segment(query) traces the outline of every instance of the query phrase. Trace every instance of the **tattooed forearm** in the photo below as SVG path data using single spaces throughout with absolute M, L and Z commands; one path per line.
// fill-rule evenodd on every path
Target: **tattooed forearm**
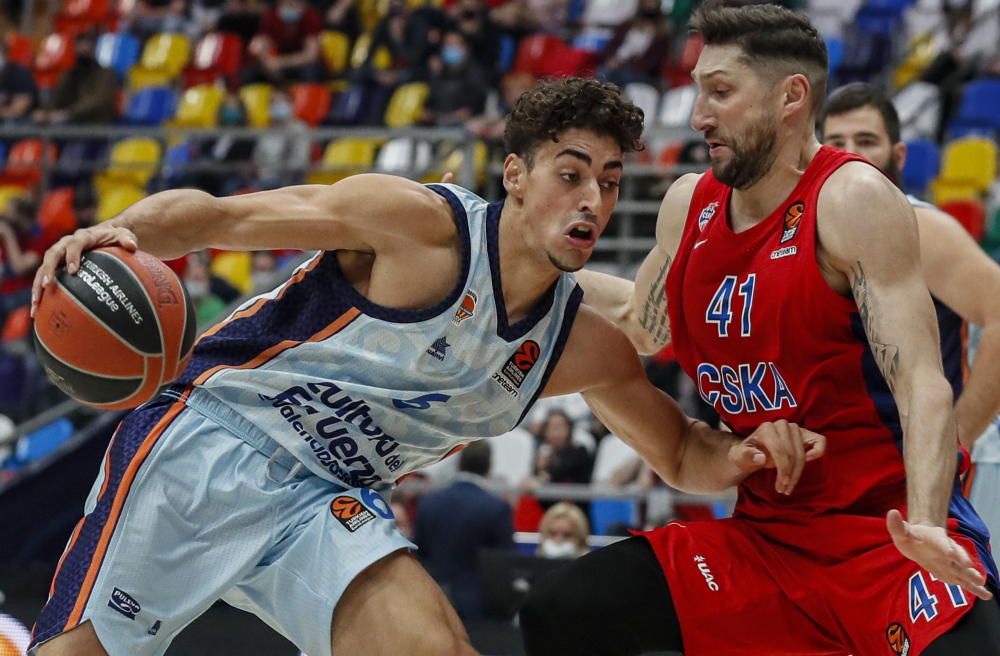
M 853 275 L 851 286 L 862 323 L 876 363 L 883 375 L 891 391 L 895 391 L 895 386 L 899 361 L 899 350 L 896 345 L 888 344 L 881 341 L 875 324 L 874 307 L 874 300 L 870 292 L 867 278 L 860 261 L 851 267 Z
M 664 345 L 670 341 L 670 331 L 669 318 L 667 312 L 667 301 L 665 287 L 665 281 L 672 259 L 667 255 L 659 272 L 649 288 L 643 307 L 639 323 L 647 331 L 657 344 Z

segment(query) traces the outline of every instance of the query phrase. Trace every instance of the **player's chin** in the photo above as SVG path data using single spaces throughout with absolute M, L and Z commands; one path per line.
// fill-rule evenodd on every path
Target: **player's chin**
M 570 273 L 578 271 L 584 267 L 589 260 L 592 252 L 591 249 L 584 250 L 574 249 L 558 253 L 549 252 L 548 257 L 553 266 L 561 271 Z

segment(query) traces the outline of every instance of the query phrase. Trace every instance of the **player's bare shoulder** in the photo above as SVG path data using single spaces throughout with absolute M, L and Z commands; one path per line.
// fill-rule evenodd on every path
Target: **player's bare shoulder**
M 656 234 L 658 247 L 671 254 L 675 253 L 680 241 L 695 189 L 704 174 L 690 173 L 679 177 L 670 187 L 664 197 L 657 217 Z

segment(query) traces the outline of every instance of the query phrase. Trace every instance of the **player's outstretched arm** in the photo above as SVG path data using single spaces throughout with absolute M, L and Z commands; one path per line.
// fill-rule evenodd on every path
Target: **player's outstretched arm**
M 119 245 L 131 250 L 139 248 L 165 260 L 205 248 L 236 250 L 279 249 L 324 250 L 344 249 L 368 253 L 411 252 L 416 245 L 448 244 L 456 234 L 447 201 L 420 184 L 395 176 L 368 174 L 350 177 L 334 185 L 305 185 L 221 198 L 194 189 L 168 190 L 143 199 L 113 219 L 76 232 L 58 241 L 45 255 L 34 280 L 32 311 L 41 295 L 44 285 L 53 280 L 55 271 L 64 264 L 71 275 L 78 269 L 81 252 L 102 246 Z
M 973 567 L 970 557 L 948 536 L 944 527 L 956 470 L 957 435 L 952 406 L 952 391 L 943 374 L 936 317 L 921 271 L 917 226 L 912 208 L 899 191 L 876 170 L 862 163 L 848 163 L 832 175 L 820 194 L 818 212 L 818 237 L 822 262 L 844 276 L 854 298 L 873 355 L 895 399 L 904 434 L 904 456 L 907 479 L 907 523 L 893 510 L 887 525 L 899 550 L 941 580 L 958 584 L 986 599 L 985 577 Z
M 792 493 L 806 462 L 821 457 L 825 450 L 825 438 L 785 422 L 765 423 L 745 440 L 731 433 L 711 429 L 708 425 L 686 417 L 674 400 L 653 386 L 646 376 L 634 348 L 623 334 L 592 309 L 584 306 L 580 311 L 564 353 L 545 391 L 546 397 L 580 391 L 596 415 L 612 432 L 634 448 L 667 483 L 678 489 L 693 493 L 717 493 L 736 485 L 752 472 L 769 467 L 778 468 L 777 487 L 779 492 Z
M 951 217 L 935 209 L 918 207 L 915 211 L 920 235 L 920 247 L 924 276 L 931 293 L 965 320 L 975 324 L 982 329 L 974 361 L 961 395 L 954 404 L 959 439 L 969 450 L 1000 410 L 1000 303 L 1000 266 L 984 252 L 961 225 Z
M 691 197 L 700 175 L 688 174 L 677 180 L 666 193 L 658 214 L 656 230 L 656 244 L 639 268 L 634 283 L 617 277 L 583 269 L 576 274 L 585 292 L 584 301 L 618 326 L 630 339 L 641 354 L 656 353 L 670 342 L 670 332 L 664 284 L 682 235 Z

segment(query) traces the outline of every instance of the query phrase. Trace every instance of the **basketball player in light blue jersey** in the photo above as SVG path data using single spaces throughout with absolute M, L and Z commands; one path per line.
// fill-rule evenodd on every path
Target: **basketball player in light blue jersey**
M 106 462 L 55 574 L 51 596 L 34 627 L 33 644 L 41 656 L 103 654 L 141 656 L 162 654 L 175 635 L 219 598 L 255 614 L 311 656 L 450 656 L 476 653 L 447 599 L 409 553 L 413 545 L 398 533 L 384 494 L 403 476 L 446 457 L 476 438 L 500 435 L 517 426 L 537 397 L 582 391 L 602 421 L 639 451 L 665 480 L 684 490 L 723 491 L 760 467 L 775 466 L 782 491 L 794 487 L 805 463 L 823 454 L 824 439 L 787 423 L 768 424 L 744 440 L 685 418 L 673 401 L 651 386 L 628 339 L 584 305 L 572 273 L 586 263 L 616 204 L 624 153 L 638 148 L 643 115 L 612 85 L 572 78 L 538 86 L 520 97 L 506 127 L 505 202 L 490 204 L 456 185 L 423 185 L 387 175 L 359 175 L 330 186 L 301 186 L 223 199 L 192 190 L 165 191 L 136 204 L 115 219 L 65 238 L 47 252 L 34 289 L 36 302 L 60 265 L 76 273 L 83 250 L 114 243 L 170 259 L 202 248 L 319 250 L 281 287 L 252 299 L 200 338 L 186 372 L 167 392 L 126 417 L 109 446 Z
M 920 253 L 925 281 L 933 297 L 939 324 L 944 371 L 954 391 L 956 421 L 962 446 L 971 451 L 974 468 L 971 475 L 970 499 L 994 537 L 1000 534 L 1000 434 L 995 423 L 1000 407 L 1000 268 L 976 243 L 955 219 L 930 204 L 908 195 L 917 219 L 920 236 Z M 906 144 L 901 141 L 899 117 L 890 100 L 874 86 L 866 83 L 852 83 L 834 91 L 827 100 L 820 123 L 824 143 L 864 156 L 881 169 L 898 185 L 906 154 Z M 966 322 L 979 326 L 981 334 L 971 368 L 966 372 Z

